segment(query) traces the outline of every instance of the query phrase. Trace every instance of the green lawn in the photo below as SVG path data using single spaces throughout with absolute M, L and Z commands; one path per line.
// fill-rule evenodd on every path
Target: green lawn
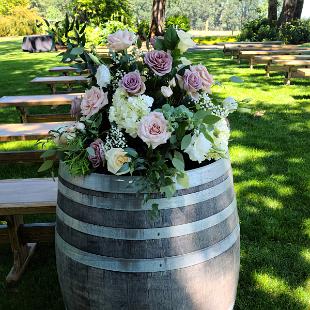
M 251 71 L 246 64 L 238 65 L 218 52 L 196 52 L 189 55 L 191 59 L 206 64 L 210 71 L 223 85 L 219 90 L 225 94 L 239 99 L 252 98 L 250 105 L 252 114 L 235 113 L 231 118 L 232 138 L 230 150 L 234 174 L 235 188 L 237 193 L 241 228 L 241 269 L 237 300 L 235 309 L 251 310 L 294 309 L 310 310 L 310 208 L 309 204 L 310 174 L 310 145 L 309 140 L 310 128 L 310 80 L 294 79 L 292 86 L 284 86 L 282 74 L 273 73 L 269 79 L 265 77 L 263 67 Z M 56 275 L 53 247 L 40 246 L 30 264 L 19 286 L 8 290 L 0 280 L 0 309 L 25 309 L 29 310 L 42 309 L 64 309 L 62 303 Z M 47 75 L 47 69 L 58 63 L 58 59 L 54 53 L 29 54 L 20 52 L 20 40 L 3 38 L 0 42 L 0 95 L 29 94 L 48 93 L 44 86 L 33 86 L 28 83 L 35 75 Z M 36 166 L 0 166 L 0 179 L 19 177 L 37 177 Z M 0 248 L 0 279 L 3 279 L 10 269 L 12 258 L 8 247 Z M 18 121 L 18 114 L 12 109 L 1 109 L 0 114 L 0 123 Z M 0 144 L 0 149 L 32 147 L 33 143 L 6 143 Z M 233 75 L 238 75 L 246 81 L 242 84 L 231 83 L 228 78 Z

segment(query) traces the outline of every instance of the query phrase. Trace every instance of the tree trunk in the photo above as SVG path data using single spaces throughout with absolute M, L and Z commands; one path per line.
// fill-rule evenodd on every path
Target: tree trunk
M 278 20 L 277 19 L 277 10 L 278 0 L 268 0 L 268 19 L 270 22 Z
M 294 19 L 300 19 L 301 17 L 302 12 L 304 3 L 304 0 L 297 0 L 297 2 L 295 10 Z
M 303 6 L 304 0 L 284 0 L 283 5 L 283 7 L 278 21 L 278 25 L 281 25 L 289 21 L 296 19 L 300 19 Z
M 166 4 L 166 0 L 153 0 L 152 17 L 150 31 L 150 37 L 162 35 L 164 31 L 165 13 Z

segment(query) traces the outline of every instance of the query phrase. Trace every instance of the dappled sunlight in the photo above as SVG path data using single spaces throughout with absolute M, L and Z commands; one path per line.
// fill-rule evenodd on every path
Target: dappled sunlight
M 240 138 L 244 137 L 245 133 L 240 130 L 232 130 L 231 133 L 231 137 L 229 138 L 233 139 L 236 138 Z
M 310 218 L 309 218 L 305 220 L 304 220 L 303 224 L 304 230 L 304 232 L 308 237 L 310 240 Z
M 233 164 L 236 163 L 238 164 L 243 163 L 249 161 L 249 160 L 254 162 L 255 160 L 270 156 L 276 154 L 273 152 L 269 152 L 257 149 L 239 145 L 235 145 L 230 148 L 230 152 Z

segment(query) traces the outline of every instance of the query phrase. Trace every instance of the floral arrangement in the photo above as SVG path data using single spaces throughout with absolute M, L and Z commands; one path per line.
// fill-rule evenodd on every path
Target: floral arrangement
M 71 113 L 77 120 L 74 124 L 53 131 L 49 134 L 56 145 L 56 149 L 47 151 L 46 157 L 59 153 L 73 175 L 83 175 L 94 172 L 118 175 L 132 174 L 142 176 L 141 191 L 164 193 L 168 198 L 174 194 L 177 182 L 184 187 L 189 186 L 186 170 L 196 168 L 223 157 L 227 156 L 230 133 L 227 116 L 238 108 L 236 101 L 230 97 L 223 100 L 212 94 L 212 88 L 215 83 L 213 77 L 203 64 L 194 64 L 182 55 L 187 49 L 196 46 L 189 34 L 181 30 L 177 30 L 170 26 L 162 37 L 154 38 L 145 50 L 141 50 L 141 43 L 134 33 L 121 29 L 107 38 L 110 52 L 110 64 L 105 64 L 94 56 L 90 56 L 96 65 L 93 71 L 93 85 L 87 90 L 82 98 L 77 98 L 72 102 Z M 41 170 L 52 165 L 47 160 Z

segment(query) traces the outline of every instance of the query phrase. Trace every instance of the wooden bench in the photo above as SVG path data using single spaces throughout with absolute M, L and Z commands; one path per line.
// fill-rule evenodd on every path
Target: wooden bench
M 299 68 L 301 69 L 297 69 L 295 73 L 294 71 L 292 74 L 292 77 L 297 78 L 310 78 L 310 68 Z
M 253 63 L 253 65 L 258 64 L 268 64 L 273 60 L 283 60 L 281 59 L 290 60 L 308 60 L 310 59 L 310 55 L 264 55 L 262 56 L 254 56 Z
M 55 223 L 50 223 L 24 224 L 23 215 L 30 214 L 38 214 L 55 213 L 57 194 L 57 183 L 53 179 L 45 178 L 43 179 L 7 180 L 0 180 L 0 219 L 6 221 L 8 225 L 0 225 L 0 243 L 4 244 L 10 242 L 13 255 L 13 266 L 6 278 L 7 283 L 11 284 L 17 282 L 20 278 L 34 252 L 36 246 L 36 242 L 52 242 L 54 238 Z
M 31 81 L 31 83 L 35 83 L 44 84 L 48 85 L 51 89 L 52 93 L 55 94 L 56 92 L 56 85 L 59 84 L 67 85 L 69 89 L 73 84 L 86 84 L 89 82 L 89 78 L 85 76 L 55 76 L 53 77 L 37 77 Z
M 35 123 L 13 124 L 0 124 L 0 142 L 12 141 L 25 140 L 35 140 L 43 138 L 47 136 L 50 130 L 56 129 L 64 125 L 69 125 L 73 122 L 50 122 L 48 123 Z
M 249 61 L 250 67 L 252 69 L 253 69 L 254 61 L 254 57 L 258 56 L 267 55 L 310 55 L 310 48 L 308 49 L 301 49 L 291 50 L 287 49 L 271 50 L 267 50 L 247 51 L 240 51 L 239 54 L 239 60 L 244 59 Z
M 70 73 L 75 73 L 77 72 L 77 68 L 68 66 L 55 66 L 57 67 L 53 67 L 49 69 L 49 72 L 54 73 L 58 73 L 62 75 L 67 76 L 69 72 Z
M 271 70 L 272 71 L 283 71 L 286 73 L 286 77 L 284 81 L 285 84 L 290 85 L 291 79 L 293 77 L 293 73 L 297 71 L 299 67 L 300 68 L 305 68 L 310 67 L 310 57 L 309 60 L 283 60 L 285 59 L 279 60 L 272 60 L 271 63 L 266 66 L 266 73 L 268 77 Z
M 9 107 L 15 107 L 19 111 L 22 123 L 33 123 L 51 121 L 49 122 L 58 121 L 65 121 L 72 120 L 70 113 L 58 114 L 42 114 L 30 115 L 27 110 L 29 107 L 40 106 L 50 106 L 71 105 L 72 100 L 76 97 L 80 97 L 83 96 L 83 93 L 74 93 L 72 94 L 44 95 L 22 96 L 5 96 L 0 98 L 0 108 Z

